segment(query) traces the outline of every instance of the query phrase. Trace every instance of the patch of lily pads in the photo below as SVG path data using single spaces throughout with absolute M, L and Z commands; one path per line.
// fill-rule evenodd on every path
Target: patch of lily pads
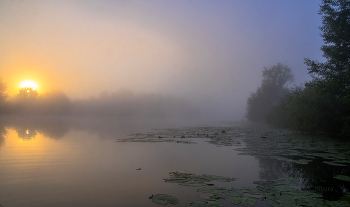
M 263 181 L 256 181 L 252 184 L 256 184 L 256 188 L 233 188 L 213 186 L 208 186 L 206 182 L 215 181 L 213 180 L 227 182 L 233 181 L 236 179 L 221 176 L 209 175 L 199 175 L 187 172 L 182 173 L 178 172 L 169 172 L 170 178 L 164 179 L 165 182 L 172 183 L 177 183 L 184 186 L 200 187 L 196 191 L 200 193 L 199 198 L 202 200 L 197 200 L 189 203 L 188 207 L 217 207 L 222 206 L 220 200 L 230 199 L 232 205 L 241 205 L 246 207 L 253 206 L 257 203 L 258 200 L 263 201 L 273 207 L 298 207 L 302 206 L 307 207 L 336 207 L 340 206 L 345 207 L 350 207 L 350 202 L 343 200 L 335 201 L 323 200 L 322 195 L 315 193 L 301 190 L 295 187 L 299 185 L 299 179 L 295 178 L 281 178 L 273 180 Z M 334 178 L 347 181 L 350 181 L 350 177 L 338 175 Z M 192 184 L 196 182 L 196 186 Z
M 194 127 L 192 128 L 176 129 L 154 130 L 153 132 L 144 134 L 142 133 L 131 134 L 130 137 L 118 140 L 118 142 L 147 142 L 151 143 L 164 142 L 170 142 L 188 144 L 193 144 L 197 142 L 191 141 L 196 138 L 206 138 L 210 140 L 206 141 L 211 144 L 214 144 L 218 146 L 241 146 L 242 141 L 240 139 L 246 134 L 239 131 L 239 133 L 231 128 L 225 127 Z
M 292 163 L 294 165 L 308 165 L 316 160 L 338 169 L 343 169 L 349 167 L 350 161 L 350 142 L 343 140 L 335 140 L 329 141 L 330 138 L 325 136 L 311 136 L 284 130 L 273 130 L 266 128 L 258 128 L 241 126 L 239 127 L 199 127 L 176 129 L 171 129 L 157 130 L 151 133 L 145 134 L 133 134 L 130 138 L 118 140 L 122 142 L 169 142 L 187 144 L 191 144 L 196 143 L 195 139 L 201 138 L 206 140 L 209 144 L 225 147 L 231 147 L 241 155 L 248 155 L 268 159 L 278 160 L 282 162 Z M 186 173 L 172 172 L 169 178 L 163 180 L 168 183 L 177 183 L 180 185 L 200 188 L 197 191 L 203 194 L 198 197 L 203 200 L 193 201 L 189 206 L 221 206 L 219 200 L 231 198 L 231 203 L 246 206 L 253 206 L 257 200 L 264 200 L 272 207 L 287 206 L 349 206 L 349 202 L 343 200 L 337 201 L 324 200 L 320 194 L 300 190 L 293 187 L 298 185 L 299 180 L 292 178 L 285 178 L 274 180 L 255 182 L 257 188 L 244 188 L 240 189 L 230 188 L 224 188 L 213 186 L 212 181 L 220 181 L 227 182 L 234 181 L 234 178 L 227 178 L 219 176 L 207 175 L 198 175 L 191 173 Z M 343 175 L 338 175 L 333 178 L 345 182 L 350 182 L 350 177 Z
M 252 206 L 256 204 L 256 200 L 252 198 L 248 197 L 235 197 L 231 199 L 231 203 L 236 205 L 241 204 L 244 206 Z
M 223 205 L 220 202 L 216 201 L 203 201 L 197 200 L 195 201 L 194 201 L 188 204 L 190 205 L 187 206 L 192 207 L 220 207 Z
M 162 179 L 166 182 L 171 183 L 178 183 L 179 185 L 197 187 L 212 185 L 211 183 L 208 182 L 215 181 L 228 182 L 236 180 L 235 178 L 230 178 L 221 176 L 204 174 L 202 175 L 198 175 L 193 173 L 185 172 L 171 172 L 170 174 L 169 172 L 170 178 Z
M 153 195 L 149 198 L 155 203 L 159 205 L 164 205 L 164 206 L 168 204 L 170 204 L 175 205 L 179 203 L 179 200 L 175 197 L 170 195 L 162 194 L 155 194 L 157 195 Z
M 333 178 L 340 180 L 350 182 L 350 177 L 349 176 L 341 175 L 337 175 Z
M 190 127 L 178 129 L 160 129 L 147 133 L 138 133 L 130 135 L 130 137 L 123 139 L 119 139 L 118 142 L 146 142 L 151 143 L 166 142 L 170 142 L 182 144 L 195 144 L 197 138 L 206 139 L 206 142 L 219 146 L 229 146 L 242 147 L 233 149 L 239 151 L 241 155 L 248 155 L 283 161 L 293 163 L 300 165 L 306 165 L 319 158 L 324 159 L 324 164 L 330 165 L 336 167 L 347 167 L 350 163 L 350 154 L 348 150 L 350 147 L 350 143 L 344 140 L 335 140 L 329 141 L 330 138 L 325 136 L 313 136 L 300 134 L 285 130 L 278 130 L 261 127 L 255 127 L 248 124 L 232 127 Z
M 306 165 L 316 159 L 324 159 L 323 163 L 329 165 L 336 167 L 347 167 L 350 163 L 350 154 L 347 152 L 350 147 L 350 143 L 345 140 L 335 139 L 330 140 L 331 138 L 323 136 L 317 136 L 305 135 L 291 132 L 274 130 L 269 132 L 264 132 L 264 139 L 257 135 L 262 132 L 256 131 L 249 134 L 252 135 L 243 139 L 246 144 L 244 148 L 233 149 L 239 151 L 241 155 L 250 155 L 263 158 L 280 160 L 280 161 L 293 163 L 302 165 Z

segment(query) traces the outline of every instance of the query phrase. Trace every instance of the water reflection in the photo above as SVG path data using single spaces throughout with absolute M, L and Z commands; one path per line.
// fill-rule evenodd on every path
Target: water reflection
M 26 117 L 8 116 L 0 117 L 0 148 L 5 142 L 5 137 L 7 133 L 6 128 L 11 128 L 15 130 L 19 138 L 25 141 L 29 141 L 35 139 L 39 133 L 40 134 L 47 138 L 58 140 L 62 139 L 70 130 L 81 131 L 85 131 L 90 134 L 95 135 L 102 140 L 126 138 L 130 133 L 131 131 L 136 132 L 146 132 L 153 128 L 171 127 L 186 126 L 190 123 L 194 123 L 194 121 L 190 120 L 185 121 L 181 120 L 148 119 L 130 119 L 124 118 L 120 119 L 100 118 L 101 119 L 93 118 L 88 119 L 60 117 L 50 117 L 32 116 Z
M 32 198 L 43 206 L 49 206 L 65 199 L 61 204 L 68 206 L 80 206 L 93 204 L 97 206 L 140 206 L 149 201 L 146 206 L 153 205 L 148 196 L 158 193 L 168 193 L 179 198 L 181 202 L 188 203 L 196 200 L 198 196 L 196 190 L 189 189 L 164 183 L 163 178 L 167 178 L 169 172 L 187 170 L 200 174 L 209 174 L 241 178 L 223 187 L 254 187 L 253 181 L 262 180 L 272 180 L 282 177 L 292 177 L 301 179 L 300 189 L 321 194 L 327 199 L 337 200 L 350 189 L 349 183 L 334 179 L 334 175 L 346 175 L 350 173 L 348 167 L 332 166 L 325 164 L 322 159 L 314 159 L 308 164 L 300 164 L 255 156 L 256 160 L 251 156 L 238 156 L 232 151 L 232 147 L 240 147 L 255 148 L 260 146 L 253 143 L 245 145 L 243 142 L 258 134 L 261 141 L 260 134 L 265 133 L 259 129 L 256 133 L 250 129 L 239 126 L 223 129 L 219 127 L 183 128 L 176 123 L 167 123 L 162 120 L 108 119 L 89 119 L 34 117 L 28 118 L 13 117 L 0 119 L 0 155 L 0 161 L 2 169 L 0 179 L 0 195 L 5 195 L 11 191 L 11 197 L 0 198 L 8 206 L 23 206 L 21 202 L 33 202 Z M 177 134 L 177 142 L 142 143 L 136 142 L 116 142 L 117 139 L 127 138 L 129 134 L 142 133 L 154 132 L 154 138 L 164 137 Z M 141 197 L 140 201 L 122 200 L 132 194 Z M 198 144 L 179 144 L 181 139 L 195 142 Z M 288 155 L 290 159 L 299 160 L 300 157 Z M 11 200 L 15 196 L 14 192 L 18 193 L 18 198 Z M 151 131 L 156 127 L 164 130 Z M 167 127 L 175 127 L 175 129 L 164 129 Z M 191 124 L 182 122 L 186 127 Z M 33 187 L 39 190 L 32 191 Z M 42 200 L 47 197 L 51 199 Z
M 15 129 L 19 138 L 27 141 L 32 140 L 39 134 L 41 134 L 46 137 L 52 139 L 61 139 L 70 129 L 69 125 L 60 119 L 51 117 L 14 117 L 8 116 L 10 117 L 2 117 L 0 120 L 0 125 L 6 127 L 10 128 Z
M 0 126 L 0 150 L 1 148 L 1 147 L 5 145 L 5 137 L 6 137 L 8 133 L 5 127 L 1 125 Z
M 325 199 L 330 200 L 339 200 L 345 193 L 349 192 L 350 188 L 350 183 L 335 179 L 334 177 L 337 175 L 349 175 L 350 171 L 349 167 L 335 166 L 328 165 L 322 162 L 325 160 L 321 159 L 322 158 L 316 159 L 306 165 L 282 161 L 271 159 L 263 158 L 256 156 L 259 163 L 260 170 L 259 175 L 260 180 L 272 180 L 283 177 L 287 177 L 300 178 L 301 182 L 300 186 L 301 190 L 306 191 L 322 194 Z
M 24 142 L 26 140 L 29 141 L 33 139 L 34 139 L 37 134 L 37 131 L 36 130 L 32 130 L 31 128 L 31 130 L 25 127 L 17 129 L 16 130 L 18 137 L 18 138 L 23 139 Z
M 57 118 L 43 117 L 1 117 L 0 122 L 1 130 L 3 135 L 7 134 L 6 144 L 0 149 L 0 201 L 3 206 L 122 206 L 143 206 L 154 206 L 148 198 L 151 194 L 162 192 L 164 188 L 169 188 L 169 193 L 183 198 L 189 194 L 196 196 L 192 189 L 184 190 L 179 187 L 169 187 L 162 180 L 169 172 L 190 166 L 196 171 L 196 165 L 197 161 L 189 159 L 188 153 L 193 152 L 192 148 L 175 148 L 171 146 L 141 145 L 116 142 L 117 139 L 124 138 L 129 134 L 163 127 L 166 123 L 159 124 L 160 120 L 137 120 Z M 178 161 L 179 157 L 184 157 L 187 162 Z M 124 199 L 129 197 L 136 197 L 141 199 Z M 174 126 L 170 124 L 166 127 Z M 143 170 L 135 170 L 139 168 Z

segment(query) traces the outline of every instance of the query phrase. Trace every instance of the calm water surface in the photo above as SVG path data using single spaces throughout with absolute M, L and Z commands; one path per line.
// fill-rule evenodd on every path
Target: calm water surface
M 178 198 L 180 202 L 177 206 L 187 206 L 191 201 L 198 200 L 198 194 L 195 187 L 181 186 L 175 183 L 166 183 L 162 180 L 169 177 L 169 172 L 180 171 L 187 171 L 200 174 L 210 174 L 238 178 L 237 180 L 230 183 L 214 182 L 217 186 L 241 188 L 246 187 L 255 187 L 252 181 L 275 179 L 284 175 L 302 177 L 305 171 L 314 173 L 313 178 L 317 179 L 317 172 L 311 172 L 315 169 L 299 169 L 288 166 L 277 160 L 272 161 L 247 155 L 238 155 L 239 151 L 235 151 L 236 146 L 218 146 L 214 144 L 209 144 L 205 138 L 195 140 L 196 144 L 178 144 L 171 142 L 152 143 L 126 142 L 118 142 L 119 139 L 128 138 L 129 134 L 141 132 L 146 133 L 158 128 L 166 128 L 204 125 L 198 122 L 151 119 L 85 119 L 43 118 L 34 117 L 30 118 L 15 118 L 4 117 L 0 122 L 0 192 L 0 204 L 5 207 L 30 206 L 159 206 L 147 198 L 153 194 L 169 194 Z M 258 201 L 257 206 L 269 206 L 264 202 Z M 222 204 L 232 206 L 227 198 Z M 318 182 L 309 188 L 311 189 L 318 185 Z M 347 191 L 346 185 L 343 190 Z

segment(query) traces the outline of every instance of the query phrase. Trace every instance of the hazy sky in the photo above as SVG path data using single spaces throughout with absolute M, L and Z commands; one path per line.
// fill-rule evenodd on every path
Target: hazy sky
M 38 82 L 40 92 L 55 89 L 61 90 L 71 97 L 83 98 L 98 94 L 102 91 L 112 92 L 124 88 L 137 92 L 158 93 L 183 96 L 195 102 L 205 103 L 219 113 L 229 116 L 244 114 L 246 99 L 260 84 L 263 67 L 269 67 L 280 62 L 290 67 L 295 76 L 297 83 L 310 80 L 304 61 L 306 57 L 323 61 L 322 53 L 320 49 L 323 42 L 320 36 L 321 17 L 318 13 L 320 0 L 230 0 L 224 1 L 186 0 L 99 1 L 95 0 L 75 1 L 70 0 L 62 1 L 45 0 L 39 1 L 14 1 L 0 0 L 0 76 L 8 83 L 10 95 L 18 93 L 18 84 L 26 78 Z

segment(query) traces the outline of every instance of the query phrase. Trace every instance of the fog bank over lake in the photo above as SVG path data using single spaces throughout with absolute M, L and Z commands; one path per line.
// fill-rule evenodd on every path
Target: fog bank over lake
M 24 80 L 31 80 L 37 83 L 39 93 L 45 93 L 54 90 L 59 90 L 73 100 L 99 96 L 101 92 L 116 93 L 121 89 L 129 90 L 136 94 L 155 94 L 187 101 L 209 118 L 240 120 L 244 114 L 247 97 L 260 85 L 262 69 L 280 63 L 290 66 L 298 84 L 310 79 L 303 59 L 307 57 L 314 60 L 323 60 L 320 49 L 322 42 L 318 26 L 321 26 L 321 19 L 317 13 L 320 1 L 296 1 L 286 2 L 266 1 L 262 2 L 234 1 L 215 2 L 209 1 L 124 1 L 120 2 L 110 1 L 42 1 L 0 1 L 0 54 L 0 70 L 2 78 L 8 85 L 9 96 L 17 96 L 19 84 Z

